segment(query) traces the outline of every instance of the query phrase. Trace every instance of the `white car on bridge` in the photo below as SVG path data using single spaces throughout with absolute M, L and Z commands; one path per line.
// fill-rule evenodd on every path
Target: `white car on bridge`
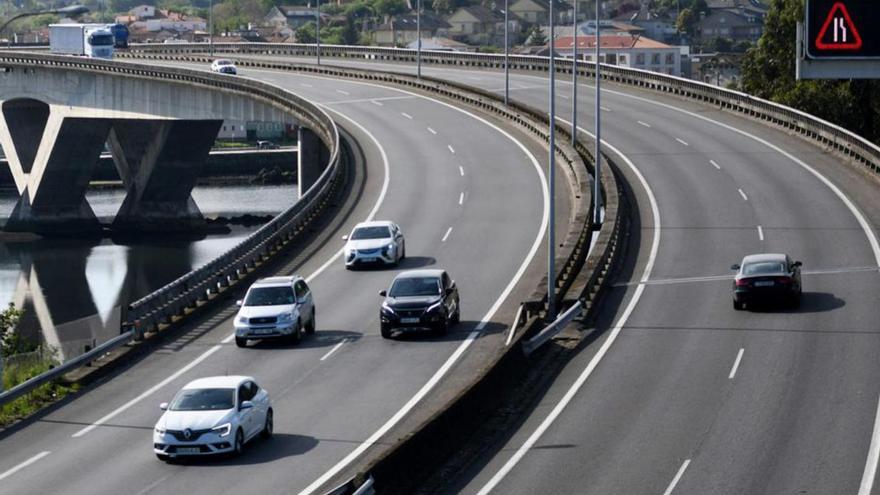
M 170 403 L 162 403 L 159 408 L 165 411 L 156 424 L 153 435 L 153 451 L 159 459 L 165 461 L 184 456 L 200 456 L 227 453 L 238 455 L 243 453 L 245 443 L 259 435 L 267 439 L 273 434 L 273 411 L 268 392 L 260 387 L 252 377 L 242 376 L 220 376 L 198 379 L 187 384 L 176 394 Z
M 217 73 L 221 73 L 234 75 L 237 74 L 237 69 L 232 60 L 226 59 L 217 59 L 212 62 L 211 67 L 211 71 Z
M 342 237 L 346 242 L 343 251 L 346 270 L 361 264 L 371 264 L 375 263 L 387 265 L 397 264 L 406 257 L 405 241 L 402 231 L 398 225 L 390 221 L 373 221 L 356 224 L 350 235 Z

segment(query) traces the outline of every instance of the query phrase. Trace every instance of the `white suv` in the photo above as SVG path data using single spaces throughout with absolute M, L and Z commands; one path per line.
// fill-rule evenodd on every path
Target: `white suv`
M 248 340 L 281 339 L 298 342 L 304 332 L 308 334 L 314 333 L 316 326 L 315 307 L 311 291 L 303 278 L 299 276 L 261 278 L 249 288 L 244 299 L 236 302 L 240 307 L 234 321 L 236 346 L 245 347 Z
M 361 222 L 355 226 L 350 235 L 342 237 L 346 242 L 344 249 L 344 260 L 346 269 L 350 269 L 359 264 L 368 263 L 396 264 L 405 258 L 406 254 L 404 237 L 400 228 L 397 224 L 389 221 Z

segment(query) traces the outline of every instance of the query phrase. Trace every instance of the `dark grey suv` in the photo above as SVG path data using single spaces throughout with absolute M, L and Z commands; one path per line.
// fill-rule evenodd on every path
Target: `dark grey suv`
M 380 315 L 381 335 L 389 339 L 394 331 L 421 330 L 432 330 L 440 334 L 445 334 L 450 326 L 459 322 L 460 318 L 459 294 L 455 283 L 443 269 L 405 271 L 394 278 L 389 290 L 379 292 L 385 299 L 381 306 Z

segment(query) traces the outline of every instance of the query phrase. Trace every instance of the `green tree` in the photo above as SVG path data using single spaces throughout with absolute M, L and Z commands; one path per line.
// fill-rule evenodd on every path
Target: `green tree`
M 741 86 L 745 92 L 802 110 L 842 126 L 875 142 L 880 142 L 880 82 L 867 80 L 819 80 L 795 81 L 795 43 L 796 23 L 804 17 L 804 5 L 802 0 L 772 0 L 765 22 L 763 34 L 756 46 L 748 50 L 743 60 Z
M 729 38 L 717 37 L 710 40 L 706 48 L 710 51 L 721 52 L 731 52 L 733 48 L 733 40 Z
M 431 7 L 433 11 L 439 14 L 448 14 L 452 12 L 452 5 L 453 5 L 451 0 L 433 0 L 431 3 Z
M 16 309 L 14 305 L 10 303 L 7 309 L 0 313 L 0 357 L 6 357 L 17 354 L 35 351 L 39 347 L 37 343 L 31 342 L 24 338 L 19 331 L 17 326 L 20 319 L 23 314 L 22 310 Z
M 315 25 L 314 23 L 308 23 L 298 28 L 295 32 L 295 38 L 298 43 L 315 43 L 317 38 L 316 36 Z
M 698 19 L 697 15 L 695 15 L 694 11 L 689 8 L 682 9 L 676 21 L 676 28 L 678 32 L 685 33 L 693 35 L 695 31 Z
M 381 18 L 387 15 L 392 16 L 401 14 L 407 11 L 407 3 L 403 0 L 372 0 L 371 4 L 376 16 Z
M 548 41 L 546 36 L 543 32 L 538 26 L 534 26 L 529 32 L 526 42 L 527 45 L 532 46 L 542 46 L 546 45 Z

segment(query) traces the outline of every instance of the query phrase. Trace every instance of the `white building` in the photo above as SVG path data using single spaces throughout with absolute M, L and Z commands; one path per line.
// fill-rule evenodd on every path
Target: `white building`
M 662 73 L 677 76 L 681 76 L 681 51 L 679 47 L 667 45 L 645 37 L 625 35 L 600 36 L 601 43 L 600 50 L 600 62 L 610 64 Z M 577 54 L 579 60 L 594 61 L 595 53 L 595 36 L 577 36 Z M 575 37 L 566 36 L 557 38 L 554 44 L 554 49 L 559 56 L 571 58 L 574 52 Z

